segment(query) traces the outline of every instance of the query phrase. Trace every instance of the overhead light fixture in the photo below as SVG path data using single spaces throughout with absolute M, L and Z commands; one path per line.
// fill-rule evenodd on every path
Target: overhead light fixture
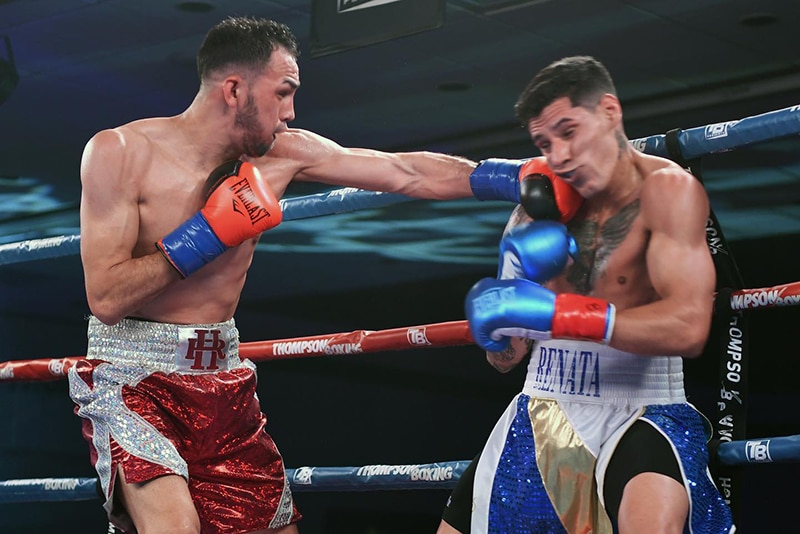
M 547 2 L 552 0 L 449 0 L 450 3 L 481 15 L 492 15 L 502 13 L 537 4 Z
M 765 12 L 757 12 L 755 13 L 751 13 L 740 18 L 739 22 L 742 26 L 749 27 L 760 27 L 772 25 L 778 22 L 778 18 L 774 14 Z
M 16 88 L 19 81 L 19 77 L 14 60 L 10 38 L 7 36 L 3 36 L 6 52 L 7 59 L 0 59 L 0 106 L 9 98 Z

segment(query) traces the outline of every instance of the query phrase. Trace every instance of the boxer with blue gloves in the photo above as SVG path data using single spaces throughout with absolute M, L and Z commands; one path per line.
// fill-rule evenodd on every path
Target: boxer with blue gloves
M 510 335 L 539 340 L 550 339 L 569 339 L 593 341 L 608 344 L 613 330 L 615 311 L 614 305 L 602 299 L 567 293 L 558 294 L 526 279 L 504 280 L 485 278 L 474 285 L 467 295 L 466 312 L 470 328 L 477 344 L 489 352 L 503 351 L 508 345 Z
M 573 237 L 569 235 L 565 226 L 554 221 L 537 221 L 514 229 L 501 240 L 498 279 L 485 278 L 476 283 L 468 293 L 465 302 L 466 315 L 476 343 L 487 351 L 500 352 L 508 346 L 509 335 L 537 339 L 561 338 L 587 340 L 608 343 L 614 323 L 614 306 L 602 299 L 568 293 L 558 294 L 540 285 L 560 273 L 570 257 L 576 258 L 577 246 Z
M 523 278 L 542 283 L 554 277 L 564 269 L 569 258 L 576 259 L 578 252 L 577 242 L 568 232 L 565 226 L 555 221 L 542 220 L 512 228 L 500 243 L 499 250 L 498 279 L 506 279 Z
M 582 249 L 574 265 L 566 265 L 572 252 L 566 227 L 545 227 L 537 207 L 518 206 L 509 218 L 500 248 L 499 279 L 487 278 L 474 285 L 465 298 L 465 311 L 474 340 L 485 350 L 488 363 L 504 374 L 527 359 L 524 381 L 491 430 L 481 450 L 461 476 L 447 502 L 437 534 L 485 534 L 501 532 L 603 533 L 622 532 L 709 532 L 731 534 L 736 530 L 729 510 L 708 469 L 707 428 L 702 415 L 686 398 L 682 360 L 701 356 L 709 338 L 715 278 L 714 266 L 707 244 L 708 197 L 698 180 L 672 161 L 639 152 L 627 139 L 614 83 L 605 67 L 591 56 L 573 56 L 557 60 L 535 74 L 515 104 L 515 114 L 549 167 L 584 197 L 573 218 L 550 217 L 567 225 Z M 488 162 L 474 173 L 516 173 L 513 162 Z

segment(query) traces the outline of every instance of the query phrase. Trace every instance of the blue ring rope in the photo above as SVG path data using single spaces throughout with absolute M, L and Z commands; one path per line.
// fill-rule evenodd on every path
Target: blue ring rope
M 728 151 L 752 144 L 784 137 L 800 134 L 800 105 L 790 107 L 741 119 L 678 131 L 678 142 L 684 159 L 688 160 L 709 154 Z M 328 192 L 284 199 L 280 201 L 285 220 L 295 220 L 379 207 L 416 199 L 405 195 L 379 192 L 353 188 L 340 188 Z M 24 241 L 0 245 L 0 265 L 78 254 L 80 235 L 71 235 Z M 665 133 L 630 141 L 635 148 L 649 154 L 669 157 Z
M 293 492 L 327 492 L 428 489 L 452 489 L 472 460 L 461 460 L 424 464 L 396 465 L 371 465 L 356 467 L 309 467 L 289 468 L 285 471 Z M 97 478 L 45 478 L 0 481 L 0 504 L 13 503 L 70 501 L 101 500 Z M 800 462 L 800 435 L 735 441 L 721 443 L 717 450 L 717 456 L 721 464 L 732 466 L 759 463 L 791 463 Z

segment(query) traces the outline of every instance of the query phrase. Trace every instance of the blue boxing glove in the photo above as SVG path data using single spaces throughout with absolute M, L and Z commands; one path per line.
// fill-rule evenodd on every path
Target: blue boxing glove
M 499 247 L 500 255 L 497 278 L 502 279 L 524 278 L 538 283 L 542 283 L 554 277 L 564 269 L 569 258 L 576 259 L 578 252 L 577 243 L 563 224 L 548 220 L 542 220 L 515 227 L 501 240 Z
M 500 352 L 508 347 L 510 335 L 540 340 L 555 338 L 586 340 L 605 343 L 609 343 L 613 329 L 615 314 L 615 307 L 605 300 L 567 293 L 557 294 L 533 282 L 524 279 L 506 280 L 484 278 L 475 284 L 468 293 L 465 302 L 465 312 L 473 338 L 485 351 Z
M 506 200 L 521 204 L 528 215 L 534 220 L 545 219 L 558 220 L 565 223 L 572 219 L 583 203 L 583 199 L 578 192 L 549 169 L 543 156 L 526 160 L 510 160 L 494 158 L 483 160 L 470 175 L 470 185 L 474 196 L 480 200 Z

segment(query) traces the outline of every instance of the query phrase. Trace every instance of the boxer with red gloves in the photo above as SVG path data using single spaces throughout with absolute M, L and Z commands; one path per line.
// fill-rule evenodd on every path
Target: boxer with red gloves
M 232 160 L 219 165 L 209 176 L 206 182 L 206 202 L 203 208 L 173 231 L 158 241 L 155 245 L 184 279 L 211 261 L 227 250 L 280 224 L 282 220 L 282 213 L 278 201 L 267 182 L 262 178 L 259 171 L 251 163 L 238 160 Z

